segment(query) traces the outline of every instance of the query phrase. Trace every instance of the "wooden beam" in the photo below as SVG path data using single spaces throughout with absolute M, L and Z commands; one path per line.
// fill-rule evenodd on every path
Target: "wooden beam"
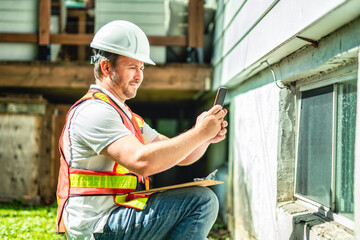
M 210 80 L 211 74 L 211 67 L 208 65 L 184 64 L 163 64 L 165 65 L 146 66 L 144 73 L 144 80 L 141 87 L 143 89 L 152 89 L 161 90 L 165 89 L 182 90 L 205 90 L 206 81 Z
M 64 45 L 90 45 L 91 42 L 94 35 L 92 34 L 51 34 L 50 37 L 50 42 L 52 43 L 56 43 Z M 186 46 L 186 37 L 184 36 L 148 36 L 149 41 L 151 46 Z
M 38 44 L 41 46 L 42 45 L 49 45 L 50 43 L 50 23 L 51 5 L 51 1 L 49 0 L 39 0 L 39 40 Z
M 46 64 L 36 63 L 24 64 L 0 64 L 0 87 L 35 88 L 53 88 L 86 89 L 94 82 L 93 65 L 76 65 L 72 63 L 64 64 Z M 205 90 L 205 83 L 211 78 L 211 67 L 208 65 L 186 64 L 164 64 L 166 65 L 146 66 L 144 73 L 144 80 L 140 89 L 161 90 Z
M 90 41 L 91 42 L 94 35 L 92 34 L 51 34 L 50 37 L 50 42 L 64 45 L 90 45 Z
M 40 87 L 58 88 L 62 87 L 73 88 L 82 88 L 94 82 L 93 66 L 89 65 L 80 65 L 76 66 L 75 64 L 71 65 L 58 65 L 48 64 L 34 63 L 32 64 L 8 64 L 0 65 L 0 86 L 5 87 Z M 6 78 L 10 78 L 13 83 L 6 83 Z
M 148 36 L 149 41 L 150 45 L 157 46 L 187 46 L 187 38 L 184 36 Z
M 191 0 L 189 1 L 188 10 L 188 46 L 191 47 L 203 47 L 204 45 L 204 9 L 203 4 L 204 6 L 204 0 Z
M 55 43 L 65 45 L 89 45 L 94 35 L 92 34 L 50 34 L 50 43 Z M 185 36 L 149 36 L 148 38 L 151 46 L 187 46 L 187 40 Z M 6 42 L 27 43 L 37 43 L 38 36 L 34 33 L 0 33 L 0 42 Z
M 38 36 L 34 33 L 0 33 L 0 42 L 6 42 L 23 43 L 37 43 Z

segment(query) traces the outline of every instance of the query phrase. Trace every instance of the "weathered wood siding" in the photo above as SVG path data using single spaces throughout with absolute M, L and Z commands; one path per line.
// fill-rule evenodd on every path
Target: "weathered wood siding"
M 17 96 L 19 97 L 4 98 L 0 99 L 0 187 L 0 201 L 24 200 L 30 203 L 44 203 L 48 204 L 53 203 L 56 199 L 56 191 L 60 156 L 58 146 L 58 142 L 64 123 L 66 113 L 70 106 L 68 105 L 56 105 L 50 104 L 40 98 L 36 100 L 28 96 Z
M 0 113 L 0 158 L 1 172 L 0 176 L 1 180 L 0 191 L 0 196 L 5 197 L 18 196 L 22 196 L 38 201 L 40 188 L 39 183 L 39 168 L 41 149 L 41 135 L 42 115 L 14 114 L 8 114 Z

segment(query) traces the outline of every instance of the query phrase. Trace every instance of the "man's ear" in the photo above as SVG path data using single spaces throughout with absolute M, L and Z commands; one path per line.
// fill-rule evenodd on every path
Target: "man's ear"
M 102 60 L 100 66 L 101 64 L 101 70 L 102 74 L 104 77 L 108 77 L 111 76 L 111 72 L 112 70 L 110 62 L 109 62 L 105 60 Z

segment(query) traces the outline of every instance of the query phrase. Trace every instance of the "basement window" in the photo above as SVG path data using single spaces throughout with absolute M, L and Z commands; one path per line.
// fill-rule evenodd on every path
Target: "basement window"
M 298 128 L 295 196 L 303 200 L 314 203 L 317 206 L 344 217 L 350 220 L 354 220 L 354 162 L 355 140 L 356 98 L 357 87 L 356 72 L 345 76 L 334 78 L 330 81 L 326 81 L 311 87 L 304 87 L 300 88 L 300 96 Z

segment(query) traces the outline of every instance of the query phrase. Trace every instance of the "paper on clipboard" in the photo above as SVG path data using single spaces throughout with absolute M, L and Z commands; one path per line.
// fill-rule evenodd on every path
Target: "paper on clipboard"
M 204 180 L 191 182 L 173 185 L 157 188 L 146 190 L 131 192 L 134 194 L 149 194 L 157 192 L 162 192 L 167 190 L 181 188 L 195 186 L 210 186 L 224 183 L 222 181 L 212 180 L 206 179 Z

